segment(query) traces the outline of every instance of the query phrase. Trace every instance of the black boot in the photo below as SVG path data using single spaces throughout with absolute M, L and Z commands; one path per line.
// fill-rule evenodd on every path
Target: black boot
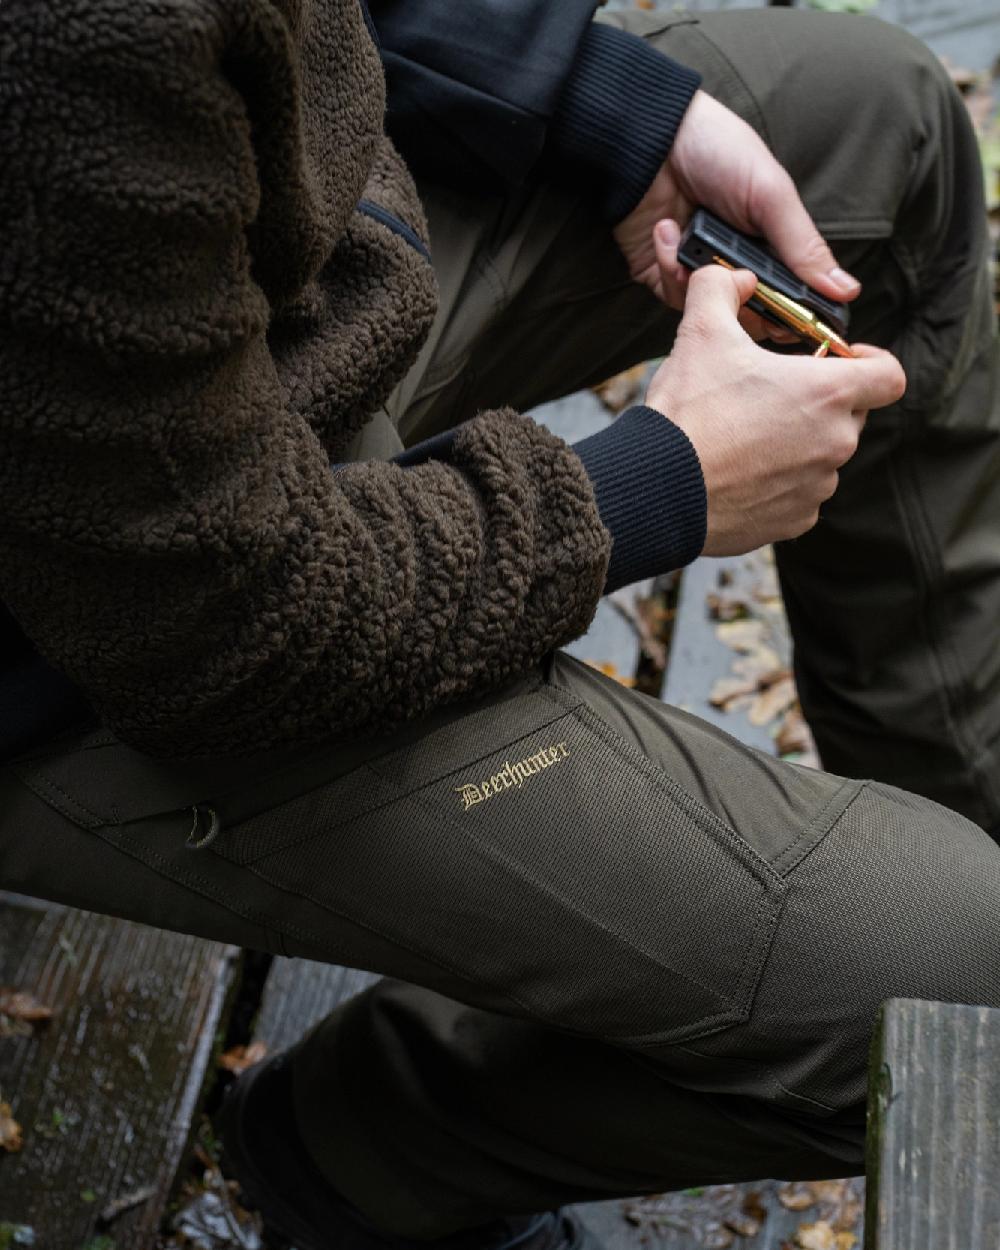
M 600 1250 L 600 1246 L 568 1211 L 508 1217 L 434 1241 L 412 1240 L 382 1233 L 332 1188 L 307 1154 L 293 1121 L 291 1071 L 286 1055 L 280 1055 L 245 1072 L 229 1090 L 215 1122 L 222 1141 L 225 1171 L 239 1182 L 248 1204 L 262 1214 L 269 1246 L 294 1246 L 296 1250 Z

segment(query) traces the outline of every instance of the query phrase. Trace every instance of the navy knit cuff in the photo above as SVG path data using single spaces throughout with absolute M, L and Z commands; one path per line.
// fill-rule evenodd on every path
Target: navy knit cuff
M 602 521 L 611 534 L 613 542 L 605 592 L 685 565 L 699 555 L 705 543 L 707 522 L 707 497 L 698 455 L 684 432 L 661 413 L 649 407 L 635 405 L 605 429 L 573 445 L 591 480 Z
M 684 114 L 701 80 L 699 74 L 665 56 L 639 37 L 603 23 L 592 23 L 581 43 L 574 68 L 550 123 L 545 157 L 565 180 L 588 187 L 602 216 L 613 225 L 622 220 L 644 196 L 669 151 Z

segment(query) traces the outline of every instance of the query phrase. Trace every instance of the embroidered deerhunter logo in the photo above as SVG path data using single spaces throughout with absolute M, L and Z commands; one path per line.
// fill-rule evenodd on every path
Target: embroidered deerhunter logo
M 468 783 L 453 788 L 465 805 L 463 810 L 467 811 L 473 806 L 510 789 L 519 790 L 529 778 L 569 757 L 570 753 L 565 742 L 559 742 L 513 764 L 508 761 L 498 773 L 479 783 Z

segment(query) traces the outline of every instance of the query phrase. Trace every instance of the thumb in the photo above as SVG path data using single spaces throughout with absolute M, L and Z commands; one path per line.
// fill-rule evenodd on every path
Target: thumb
M 727 320 L 736 323 L 736 318 L 741 308 L 753 293 L 756 287 L 756 277 L 748 270 L 730 270 L 715 264 L 709 264 L 693 273 L 689 281 L 684 314 L 685 319 L 714 327 Z
M 728 302 L 734 316 L 753 293 L 756 286 L 756 277 L 749 270 L 730 270 L 718 265 L 708 265 L 690 275 L 685 272 L 685 283 L 689 289 L 685 301 L 685 313 L 691 308 L 691 293 L 695 288 L 695 278 L 700 293 L 695 296 L 698 307 L 714 298 Z M 680 234 L 677 223 L 670 219 L 663 219 L 657 223 L 653 233 L 655 256 L 664 281 L 675 275 L 678 268 L 677 250 Z M 704 283 L 703 275 L 714 270 L 714 275 L 707 291 L 703 295 L 700 290 Z M 714 290 L 715 296 L 709 293 Z
M 791 177 L 776 165 L 766 177 L 755 185 L 752 197 L 752 214 L 758 227 L 775 248 L 783 261 L 803 280 L 830 298 L 840 301 L 854 299 L 860 290 L 860 282 L 839 267 L 830 249 L 818 231 L 800 199 Z

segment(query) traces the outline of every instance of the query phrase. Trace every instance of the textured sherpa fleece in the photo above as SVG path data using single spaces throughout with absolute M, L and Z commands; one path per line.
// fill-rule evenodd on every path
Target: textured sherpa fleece
M 609 546 L 581 460 L 561 442 L 513 411 L 487 413 L 457 433 L 448 463 L 351 465 L 334 475 L 328 465 L 412 362 L 435 310 L 433 272 L 406 234 L 426 235 L 410 176 L 381 133 L 384 93 L 381 66 L 353 0 L 5 0 L 0 9 L 0 377 L 0 595 L 42 653 L 82 688 L 105 723 L 138 748 L 167 757 L 241 753 L 351 730 L 373 730 L 500 682 L 585 629 L 602 588 Z

